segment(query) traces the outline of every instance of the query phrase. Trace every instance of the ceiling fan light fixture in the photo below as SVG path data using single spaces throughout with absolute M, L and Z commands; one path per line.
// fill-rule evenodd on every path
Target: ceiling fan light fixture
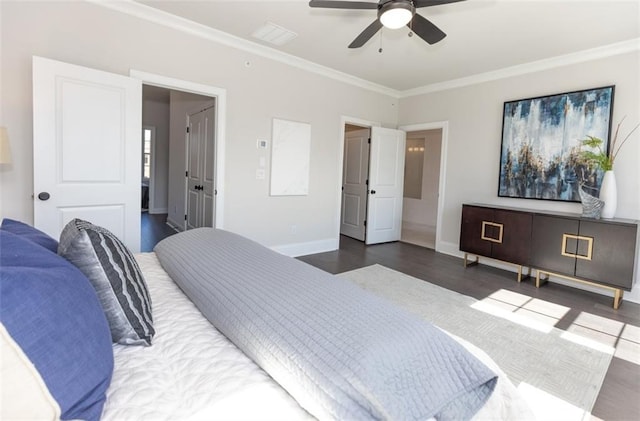
M 408 24 L 411 20 L 415 12 L 415 9 L 413 5 L 410 1 L 403 1 L 399 2 L 389 2 L 383 5 L 379 10 L 379 19 L 383 26 L 390 29 L 398 29 Z

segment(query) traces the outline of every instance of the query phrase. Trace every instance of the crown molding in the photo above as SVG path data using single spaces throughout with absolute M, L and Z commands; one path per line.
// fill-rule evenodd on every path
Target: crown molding
M 478 74 L 467 77 L 426 85 L 421 87 L 403 91 L 400 92 L 400 98 L 404 98 L 467 86 L 543 71 L 564 66 L 571 65 L 628 53 L 636 51 L 640 51 L 640 38 L 635 38 L 629 40 L 564 55 L 526 63 L 497 70 Z
M 86 0 L 84 1 L 126 14 L 205 39 L 276 61 L 348 84 L 399 99 L 478 84 L 522 75 L 614 56 L 640 50 L 640 37 L 612 44 L 522 64 L 501 69 L 450 80 L 401 91 L 368 81 L 354 76 L 233 35 L 157 9 L 131 0 Z
M 84 0 L 90 3 L 133 16 L 186 33 L 279 62 L 355 86 L 396 98 L 400 97 L 400 91 L 359 78 L 313 62 L 280 51 L 195 22 L 131 0 Z

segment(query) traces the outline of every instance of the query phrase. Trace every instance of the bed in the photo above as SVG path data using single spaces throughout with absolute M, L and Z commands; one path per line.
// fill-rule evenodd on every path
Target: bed
M 104 400 L 84 407 L 93 409 L 84 419 L 123 420 L 146 419 L 161 420 L 190 419 L 220 419 L 303 420 L 316 418 L 307 411 L 277 382 L 249 357 L 251 351 L 242 351 L 209 322 L 169 275 L 161 263 L 156 253 L 135 254 L 133 265 L 138 267 L 143 275 L 152 307 L 153 332 L 151 345 L 132 344 L 130 339 L 112 345 L 113 363 L 107 384 L 99 382 L 97 395 L 103 394 Z M 472 419 L 533 419 L 532 414 L 507 377 L 484 352 L 459 338 L 453 338 L 498 376 L 490 397 L 474 415 Z M 65 408 L 60 404 L 53 417 L 70 418 L 78 417 L 78 406 Z M 7 275 L 5 256 L 0 256 L 3 260 L 3 279 L 9 279 L 11 274 Z M 16 239 L 5 237 L 1 229 L 3 247 Z M 5 322 L 9 316 L 3 311 L 3 324 L 10 330 L 16 328 Z M 44 375 L 46 387 L 52 388 Z M 52 391 L 54 401 L 60 398 Z M 62 238 L 58 249 L 65 245 Z M 3 366 L 3 381 L 7 381 Z M 75 356 L 75 365 L 80 357 Z

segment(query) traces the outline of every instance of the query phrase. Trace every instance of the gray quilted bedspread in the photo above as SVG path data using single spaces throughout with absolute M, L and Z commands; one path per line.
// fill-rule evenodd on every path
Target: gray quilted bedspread
M 399 420 L 425 420 L 432 417 L 444 420 L 470 419 L 491 395 L 497 379 L 496 375 L 442 331 L 411 314 L 347 281 L 292 258 L 281 255 L 250 240 L 226 231 L 203 228 L 171 236 L 159 243 L 154 249 L 163 267 L 209 321 L 292 395 L 302 407 L 319 419 L 353 420 L 372 419 Z

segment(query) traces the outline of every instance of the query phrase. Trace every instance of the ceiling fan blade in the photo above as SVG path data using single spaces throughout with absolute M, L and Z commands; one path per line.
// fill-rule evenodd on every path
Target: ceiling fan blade
M 435 25 L 431 22 L 422 16 L 416 13 L 413 17 L 411 21 L 407 25 L 413 32 L 425 41 L 430 44 L 434 44 L 440 41 L 447 35 L 442 31 Z
M 316 0 L 312 0 L 308 2 L 310 7 L 323 8 L 348 9 L 378 9 L 378 3 L 374 3 L 351 1 L 330 1 Z
M 414 7 L 417 8 L 425 7 L 434 6 L 445 4 L 458 2 L 463 1 L 467 1 L 465 0 L 414 0 Z
M 357 48 L 361 47 L 382 28 L 382 24 L 379 19 L 377 19 L 371 24 L 356 37 L 348 47 L 351 48 Z

